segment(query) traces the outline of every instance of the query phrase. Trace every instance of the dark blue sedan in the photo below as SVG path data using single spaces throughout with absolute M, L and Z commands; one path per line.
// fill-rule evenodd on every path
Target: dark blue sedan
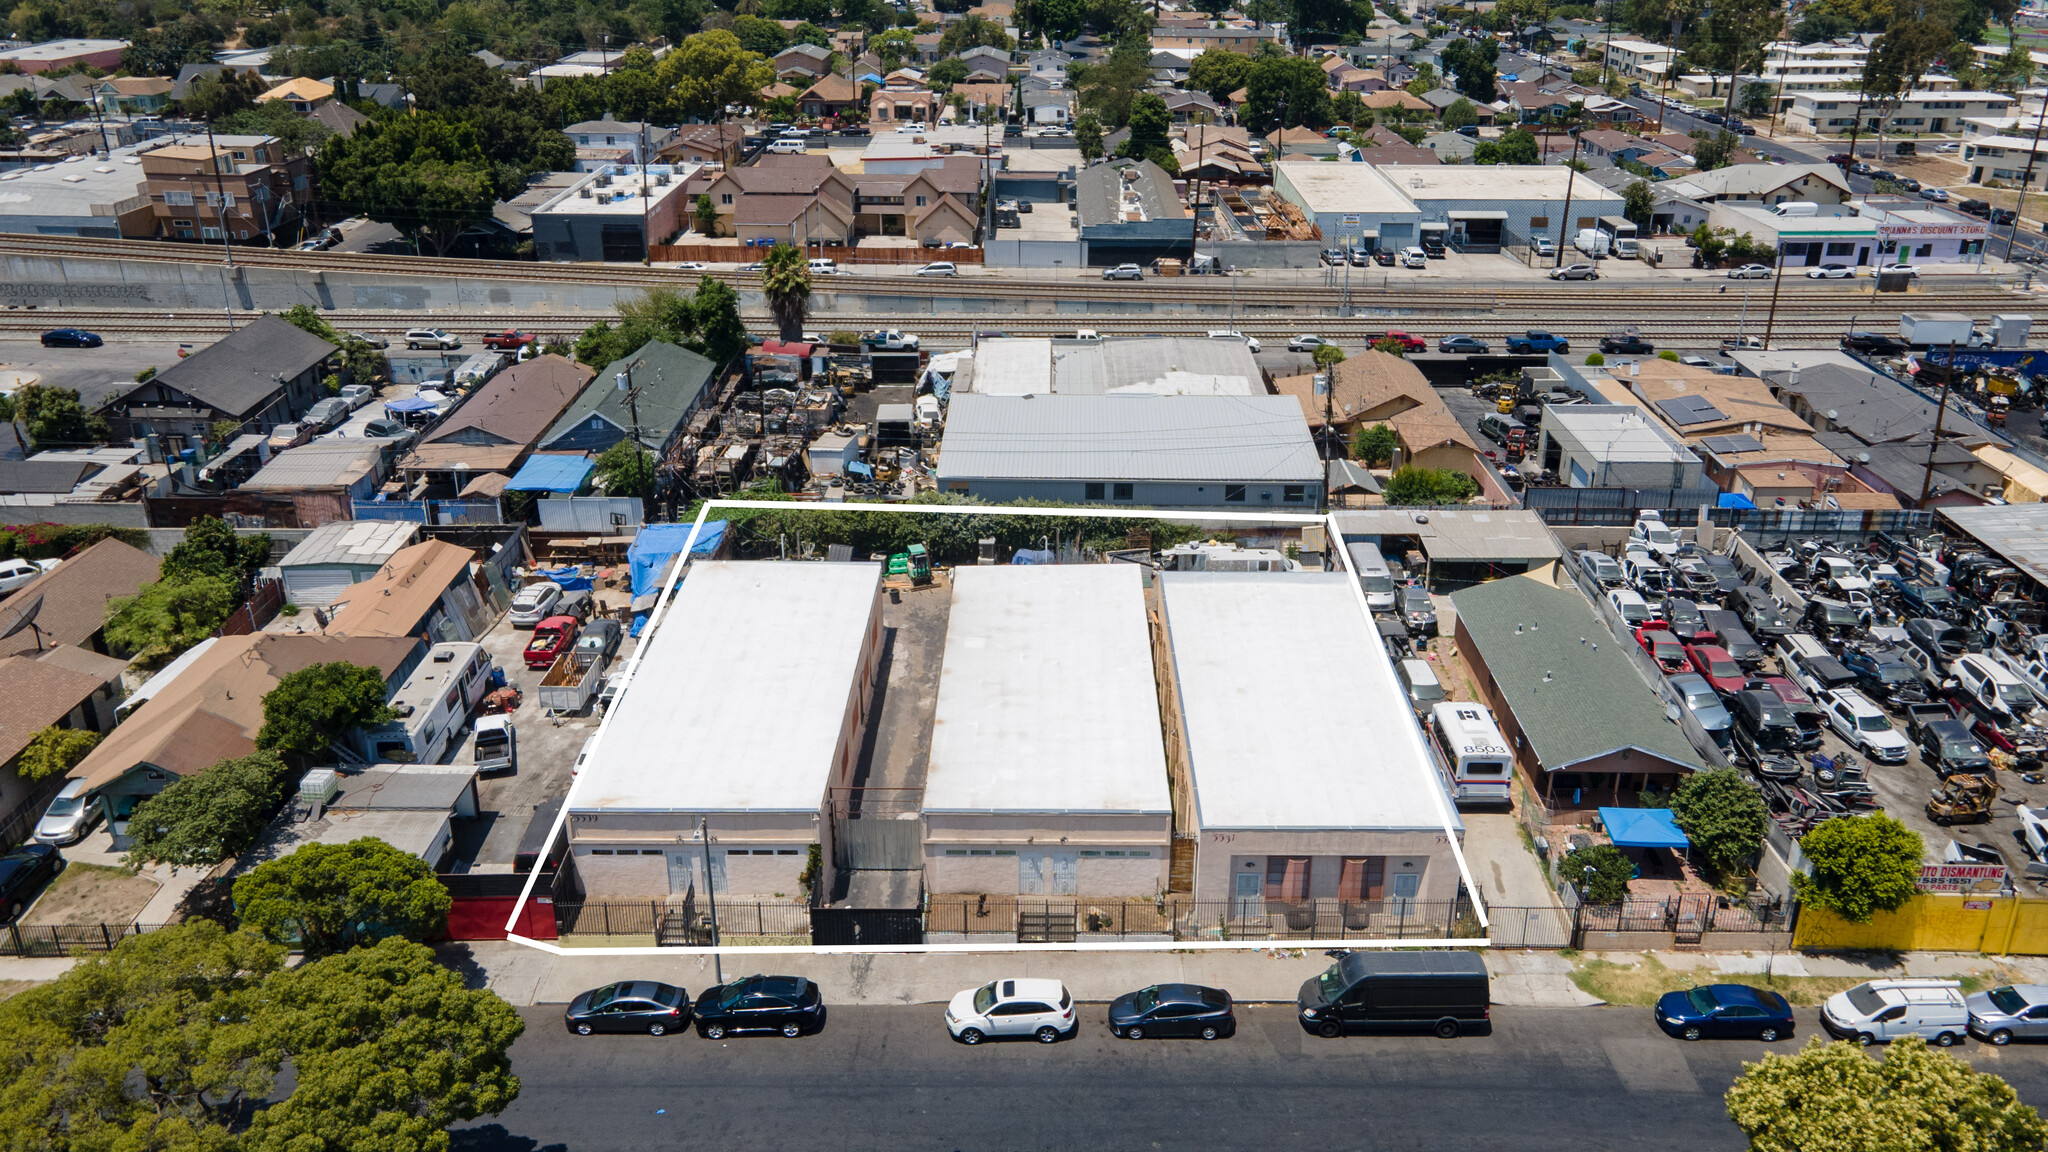
M 55 847 L 44 843 L 33 843 L 0 856 L 0 922 L 16 921 L 45 884 L 63 870 L 65 861 Z
M 1108 1010 L 1108 1026 L 1112 1035 L 1135 1040 L 1151 1037 L 1196 1037 L 1213 1040 L 1234 1035 L 1236 1028 L 1232 998 L 1227 991 L 1190 984 L 1162 984 L 1148 987 L 1122 996 L 1113 1001 Z
M 97 334 L 74 328 L 65 328 L 48 331 L 41 335 L 41 344 L 45 347 L 95 348 L 103 345 L 103 339 Z
M 1719 984 L 1667 993 L 1657 1003 L 1654 1012 L 1658 1026 L 1669 1035 L 1688 1040 L 1707 1038 L 1752 1038 L 1768 1042 L 1793 1035 L 1795 1023 L 1791 1008 L 1785 998 L 1774 992 L 1737 984 Z

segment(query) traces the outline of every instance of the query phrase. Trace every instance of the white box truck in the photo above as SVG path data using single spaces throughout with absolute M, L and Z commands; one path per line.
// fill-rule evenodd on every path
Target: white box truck
M 1978 347 L 1990 343 L 1990 337 L 1974 329 L 1972 318 L 1964 314 L 1940 312 L 1902 313 L 1899 324 L 1899 337 L 1904 342 L 1917 348 Z
M 1616 258 L 1635 259 L 1639 256 L 1637 227 L 1635 223 L 1621 216 L 1603 216 L 1598 219 L 1597 230 L 1606 237 L 1606 250 Z

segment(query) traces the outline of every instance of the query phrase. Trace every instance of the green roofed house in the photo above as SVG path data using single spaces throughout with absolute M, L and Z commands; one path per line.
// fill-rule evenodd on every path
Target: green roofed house
M 568 453 L 597 455 L 630 436 L 637 425 L 640 443 L 655 454 L 663 454 L 709 397 L 719 367 L 705 356 L 663 341 L 651 341 L 604 368 L 545 433 L 535 449 L 539 453 Z M 619 385 L 623 374 L 627 386 Z
M 1549 823 L 1580 823 L 1601 806 L 1637 806 L 1637 794 L 1645 790 L 1668 791 L 1704 764 L 1628 651 L 1578 589 L 1554 584 L 1555 565 L 1531 573 L 1492 581 L 1454 593 L 1457 646 L 1474 675 L 1475 688 L 1512 746 L 1524 785 L 1549 811 Z

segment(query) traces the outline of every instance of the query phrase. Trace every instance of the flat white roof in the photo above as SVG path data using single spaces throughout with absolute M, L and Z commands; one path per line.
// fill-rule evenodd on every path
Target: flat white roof
M 1053 391 L 1053 358 L 1052 341 L 1048 338 L 997 338 L 979 341 L 972 354 L 975 362 L 974 392 L 991 395 L 1029 395 L 1048 394 Z
M 1563 165 L 1392 165 L 1380 167 L 1381 174 L 1396 188 L 1415 201 L 1453 199 L 1503 201 L 1532 200 L 1564 200 L 1568 181 L 1575 208 L 1583 200 L 1590 215 L 1595 201 L 1621 202 L 1620 195 L 1589 179 L 1574 179 L 1574 172 Z
M 926 812 L 1059 812 L 1170 813 L 1171 807 L 1140 567 L 1127 564 L 967 567 L 956 568 L 923 805 Z
M 1442 831 L 1446 822 L 1441 785 L 1381 640 L 1364 617 L 1349 573 L 1173 573 L 1159 574 L 1187 735 L 1198 822 L 1200 829 L 1333 829 Z
M 1301 202 L 1310 212 L 1320 214 L 1335 213 L 1383 216 L 1394 214 L 1415 214 L 1418 210 L 1409 198 L 1382 176 L 1374 165 L 1362 163 L 1326 163 L 1318 161 L 1283 161 L 1275 164 L 1277 176 L 1283 176 L 1301 198 Z
M 581 777 L 571 810 L 676 812 L 819 811 L 838 753 L 841 724 L 877 599 L 883 566 L 876 563 L 698 561 L 693 563 L 657 631 L 641 643 L 647 649 Z

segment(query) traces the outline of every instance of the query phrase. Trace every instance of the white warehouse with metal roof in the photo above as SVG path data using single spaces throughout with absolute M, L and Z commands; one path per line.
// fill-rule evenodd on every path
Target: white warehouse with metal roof
M 769 900 L 779 893 L 800 904 L 806 896 L 798 882 L 811 845 L 821 845 L 824 890 L 834 882 L 828 813 L 831 789 L 848 786 L 857 762 L 882 646 L 881 564 L 696 561 L 653 635 L 642 640 L 642 656 L 577 779 L 567 805 L 570 849 L 584 894 L 591 899 L 662 899 L 714 892 Z M 707 821 L 711 840 L 708 864 L 699 821 Z
M 1095 897 L 1149 897 L 1167 890 L 1173 817 L 1146 607 L 1144 571 L 1132 564 L 956 568 L 923 802 L 926 889 L 930 892 Z
M 1343 573 L 1173 573 L 1159 574 L 1193 797 L 1196 844 L 1194 891 L 1204 922 L 1251 931 L 1283 919 L 1288 929 L 1330 936 L 1444 919 L 1461 879 L 1450 838 L 1464 834 L 1433 757 L 1350 575 Z
M 1583 488 L 1695 489 L 1712 486 L 1703 476 L 1704 464 L 1690 448 L 1638 407 L 1627 404 L 1546 406 L 1542 426 L 1542 446 L 1536 457 L 1568 487 Z M 1700 405 L 1725 420 L 1703 397 L 1687 396 L 1657 403 L 1682 426 L 1691 418 L 1691 409 L 1673 406 L 1679 401 Z
M 1312 511 L 1320 506 L 1326 476 L 1298 400 L 1287 396 L 1032 395 L 996 396 L 968 393 L 953 396 L 936 469 L 940 489 L 1000 504 L 1028 499 L 1157 507 Z

